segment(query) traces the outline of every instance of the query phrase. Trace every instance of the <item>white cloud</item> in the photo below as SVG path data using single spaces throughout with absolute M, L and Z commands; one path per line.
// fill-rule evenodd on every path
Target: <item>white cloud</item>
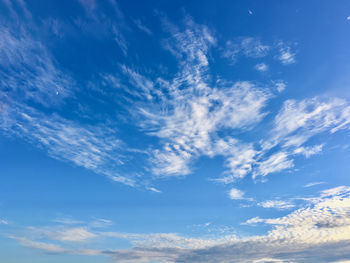
M 251 37 L 243 37 L 233 41 L 227 41 L 224 49 L 222 53 L 222 56 L 231 60 L 232 63 L 235 63 L 240 55 L 241 55 L 252 58 L 260 58 L 266 56 L 270 50 L 270 46 L 262 44 L 262 43 L 259 39 Z
M 84 243 L 84 250 L 77 247 L 70 247 L 72 240 L 67 233 L 71 233 L 75 231 L 60 231 L 51 228 L 50 234 L 46 234 L 47 242 L 39 241 L 46 228 L 33 228 L 34 232 L 30 234 L 31 238 L 25 237 L 15 237 L 17 241 L 23 245 L 37 249 L 59 253 L 94 255 L 103 255 L 111 257 L 119 262 L 150 262 L 155 261 L 172 263 L 179 262 L 228 262 L 233 263 L 270 262 L 296 262 L 300 263 L 337 262 L 346 261 L 350 256 L 350 187 L 343 186 L 335 188 L 324 190 L 319 197 L 315 197 L 310 205 L 298 209 L 282 217 L 270 218 L 265 219 L 258 217 L 251 218 L 242 224 L 256 226 L 263 224 L 271 225 L 272 229 L 267 234 L 240 238 L 233 235 L 225 235 L 212 238 L 191 238 L 172 233 L 139 234 L 131 233 L 105 232 L 101 231 L 93 233 L 100 238 L 107 238 L 110 245 L 112 238 L 129 240 L 134 247 L 129 249 L 120 249 L 106 248 L 102 250 L 91 248 L 93 243 Z M 85 234 L 81 235 L 79 230 L 79 240 L 89 240 L 90 237 L 85 239 Z M 50 240 L 56 240 L 59 244 L 52 245 Z M 242 198 L 242 194 L 238 192 L 234 197 Z M 86 250 L 87 244 L 91 247 Z
M 237 161 L 233 159 L 244 152 L 238 148 L 243 144 L 231 138 L 218 138 L 218 131 L 224 129 L 249 129 L 266 115 L 263 109 L 271 95 L 268 91 L 258 87 L 252 83 L 243 81 L 232 84 L 224 84 L 217 87 L 209 87 L 207 71 L 209 64 L 208 51 L 216 42 L 215 38 L 207 27 L 195 24 L 191 19 L 186 19 L 186 29 L 183 33 L 175 26 L 166 21 L 166 27 L 171 35 L 171 40 L 164 41 L 164 47 L 178 58 L 180 70 L 172 80 L 166 81 L 159 78 L 156 82 L 162 86 L 158 90 L 158 94 L 152 92 L 153 88 L 150 84 L 144 89 L 142 85 L 137 85 L 143 94 L 145 89 L 152 93 L 152 98 L 156 98 L 161 101 L 159 108 L 145 103 L 138 108 L 142 118 L 141 127 L 149 134 L 159 137 L 161 141 L 161 148 L 153 150 L 152 169 L 155 174 L 164 176 L 175 175 L 184 175 L 191 172 L 190 163 L 201 155 L 208 155 L 212 157 L 216 155 L 224 155 L 228 158 L 226 165 L 230 170 L 234 170 L 234 177 L 243 177 L 249 170 L 249 161 L 245 160 Z M 244 40 L 242 45 L 247 48 L 245 52 L 249 54 L 248 46 L 253 45 L 256 53 L 262 52 L 267 48 L 254 46 L 250 40 Z M 254 155 L 254 149 L 243 150 L 248 157 Z M 219 147 L 225 145 L 233 145 L 234 149 L 223 150 Z M 247 149 L 252 147 L 247 145 Z M 138 74 L 137 79 L 141 78 Z
M 257 168 L 254 172 L 253 174 L 253 178 L 256 178 L 258 176 L 265 176 L 271 173 L 278 172 L 294 166 L 293 162 L 294 161 L 288 158 L 288 154 L 285 152 L 278 152 L 270 156 L 265 160 L 258 163 L 258 167 Z
M 41 228 L 37 227 L 31 227 L 29 228 L 33 234 L 53 240 L 59 241 L 63 243 L 78 242 L 86 242 L 96 237 L 96 234 L 95 234 L 91 232 L 85 227 L 69 227 L 65 226 L 61 227 L 45 227 Z
M 317 97 L 312 99 L 306 99 L 298 102 L 294 100 L 286 100 L 282 109 L 275 118 L 274 139 L 277 140 L 284 140 L 284 146 L 299 146 L 309 139 L 311 137 L 316 134 L 324 131 L 328 131 L 332 133 L 347 127 L 350 122 L 350 105 L 344 100 L 335 98 L 324 101 L 320 100 Z
M 254 68 L 258 71 L 263 72 L 267 71 L 269 67 L 268 66 L 267 64 L 263 63 L 258 63 L 260 64 L 256 64 Z
M 323 184 L 326 182 L 313 182 L 309 183 L 303 186 L 306 188 L 311 187 L 317 185 Z
M 30 248 L 37 249 L 49 252 L 60 253 L 64 253 L 65 251 L 63 248 L 57 245 L 53 244 L 46 243 L 44 242 L 35 241 L 22 237 L 10 236 L 8 237 L 16 240 L 22 245 Z
M 72 122 L 56 115 L 48 116 L 31 108 L 22 106 L 16 108 L 8 109 L 7 114 L 0 115 L 3 121 L 0 126 L 4 132 L 11 134 L 44 148 L 51 157 L 61 160 L 67 160 L 77 165 L 109 177 L 113 180 L 119 181 L 130 186 L 136 185 L 133 179 L 124 177 L 117 174 L 118 167 L 122 165 L 120 150 L 122 143 L 115 135 L 115 129 L 102 125 L 93 127 Z
M 296 62 L 296 58 L 295 60 L 296 55 L 295 51 L 293 51 L 291 46 L 287 45 L 282 42 L 281 42 L 278 44 L 279 54 L 277 57 L 278 60 L 284 65 L 292 64 Z
M 284 91 L 286 87 L 286 83 L 283 81 L 277 81 L 274 83 L 278 92 L 280 92 Z
M 8 225 L 9 224 L 7 220 L 3 219 L 0 219 L 0 225 L 3 224 L 4 225 Z
M 272 208 L 281 210 L 284 209 L 289 209 L 294 207 L 296 206 L 292 203 L 288 201 L 278 200 L 269 200 L 262 202 L 258 203 L 259 206 L 266 208 Z
M 316 145 L 312 147 L 299 147 L 294 150 L 294 153 L 297 154 L 302 154 L 307 158 L 308 158 L 313 155 L 320 153 L 322 151 L 323 145 Z
M 75 220 L 71 218 L 56 218 L 58 219 L 54 219 L 53 222 L 62 223 L 60 224 L 68 225 L 72 225 L 85 223 L 83 221 Z
M 233 188 L 229 191 L 228 195 L 229 193 L 229 198 L 233 200 L 240 199 L 244 199 L 244 192 L 238 189 L 234 188 Z
M 262 149 L 257 156 L 256 167 L 253 171 L 253 178 L 259 176 L 265 176 L 271 173 L 281 171 L 293 167 L 294 154 L 302 154 L 307 158 L 322 151 L 324 144 L 309 146 L 303 146 L 314 136 L 324 132 L 333 133 L 341 129 L 348 129 L 350 121 L 350 106 L 348 102 L 344 100 L 336 98 L 332 98 L 325 100 L 317 98 L 298 101 L 292 100 L 287 100 L 284 105 L 275 118 L 274 123 L 274 127 L 270 133 L 270 137 L 262 141 L 261 145 Z M 278 152 L 268 155 L 274 146 Z
M 29 33 L 24 30 L 20 30 L 9 27 L 4 27 L 0 24 L 0 35 L 2 36 L 0 42 L 0 66 L 7 70 L 0 70 L 0 83 L 3 88 L 0 92 L 0 96 L 3 101 L 11 100 L 18 101 L 33 101 L 41 104 L 47 107 L 59 104 L 65 98 L 72 95 L 71 88 L 75 83 L 70 76 L 60 70 L 49 52 L 39 40 L 33 38 Z
M 152 35 L 153 34 L 151 30 L 142 23 L 140 19 L 137 19 L 133 20 L 136 26 L 142 31 L 149 35 Z

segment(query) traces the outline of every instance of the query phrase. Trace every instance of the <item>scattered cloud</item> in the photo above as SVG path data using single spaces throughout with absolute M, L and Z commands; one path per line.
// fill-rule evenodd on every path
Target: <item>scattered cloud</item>
M 233 41 L 227 41 L 224 49 L 221 55 L 225 58 L 230 59 L 231 63 L 235 63 L 240 55 L 242 55 L 251 58 L 260 58 L 266 56 L 270 50 L 270 46 L 263 44 L 262 43 L 259 39 L 251 37 L 243 37 Z
M 245 263 L 252 262 L 296 262 L 300 263 L 321 262 L 337 262 L 346 261 L 350 256 L 350 188 L 345 186 L 323 190 L 319 196 L 314 198 L 310 204 L 296 210 L 282 217 L 264 219 L 259 217 L 253 217 L 242 224 L 254 226 L 258 224 L 268 224 L 272 228 L 267 234 L 240 238 L 234 235 L 227 235 L 211 238 L 191 238 L 172 233 L 141 234 L 97 231 L 92 233 L 86 229 L 62 229 L 52 228 L 49 232 L 47 227 L 37 228 L 32 228 L 31 238 L 25 236 L 19 237 L 9 236 L 25 246 L 45 251 L 66 254 L 103 255 L 111 257 L 119 262 L 150 262 L 154 261 L 165 262 L 196 262 L 200 261 L 213 262 L 241 262 Z M 110 238 L 128 240 L 134 246 L 130 249 L 118 250 L 111 248 L 101 250 L 93 248 L 94 243 L 84 243 L 84 249 L 68 247 L 72 242 L 78 245 L 81 240 L 87 242 L 96 236 L 103 239 L 108 237 L 111 246 Z M 72 238 L 70 234 L 78 232 L 77 238 Z M 41 241 L 43 233 L 48 240 Z M 242 197 L 241 193 L 236 193 L 235 196 Z M 52 244 L 56 240 L 60 244 Z
M 286 209 L 290 209 L 296 206 L 292 203 L 288 201 L 278 200 L 268 200 L 263 202 L 258 203 L 259 206 L 266 208 L 272 208 L 281 210 Z
M 216 181 L 229 184 L 250 174 L 254 179 L 294 167 L 295 155 L 302 155 L 306 158 L 322 152 L 324 145 L 308 145 L 309 140 L 314 136 L 323 132 L 333 133 L 339 130 L 348 128 L 350 123 L 350 107 L 348 101 L 341 99 L 322 99 L 286 100 L 278 113 L 269 112 L 268 103 L 275 95 L 274 89 L 281 93 L 287 86 L 283 80 L 274 81 L 271 90 L 261 83 L 250 81 L 230 82 L 212 74 L 210 67 L 213 61 L 212 49 L 219 47 L 215 31 L 206 26 L 195 23 L 191 17 L 186 16 L 181 27 L 162 17 L 162 26 L 169 36 L 162 41 L 162 47 L 176 58 L 179 70 L 166 78 L 161 76 L 153 77 L 147 70 L 131 65 L 119 64 L 118 74 L 100 74 L 101 82 L 124 88 L 132 105 L 127 110 L 138 129 L 147 137 L 158 138 L 157 143 L 145 146 L 141 151 L 149 158 L 148 164 L 141 168 L 157 176 L 183 176 L 193 171 L 193 163 L 202 156 L 212 157 L 219 156 L 224 158 L 225 172 Z M 19 30 L 1 25 L 0 31 L 4 37 L 0 45 L 0 64 L 5 70 L 0 71 L 0 83 L 7 91 L 0 91 L 1 103 L 1 131 L 10 136 L 14 135 L 39 146 L 54 158 L 70 162 L 108 177 L 112 180 L 132 186 L 145 184 L 147 189 L 154 192 L 160 192 L 141 176 L 131 173 L 126 176 L 122 169 L 133 157 L 123 155 L 128 147 L 120 138 L 117 125 L 119 118 L 89 125 L 77 116 L 64 117 L 58 109 L 79 94 L 73 76 L 63 70 L 40 38 L 33 34 L 24 26 Z M 116 39 L 126 56 L 128 49 L 125 34 L 131 30 L 125 17 L 116 2 L 111 0 L 107 5 L 116 15 L 112 18 L 104 15 L 102 4 L 94 1 L 79 1 L 85 11 L 84 23 L 78 19 L 73 22 L 89 35 L 92 31 Z M 254 37 L 242 37 L 227 42 L 222 55 L 234 62 L 238 56 L 257 59 L 278 52 L 278 57 L 284 65 L 295 62 L 295 52 L 292 46 L 280 41 L 277 45 L 269 45 Z M 274 120 L 269 127 L 270 131 L 266 134 L 261 133 L 259 139 L 251 140 L 240 135 L 254 133 L 254 129 L 267 115 Z M 133 23 L 147 34 L 152 33 L 137 19 Z M 268 65 L 261 63 L 256 65 L 256 70 L 267 70 Z M 33 106 L 32 102 L 39 103 L 40 107 Z
M 231 188 L 229 192 L 228 193 L 229 198 L 232 200 L 240 200 L 253 201 L 253 198 L 251 198 L 245 197 L 245 193 L 242 191 L 236 188 Z
M 299 147 L 294 150 L 294 153 L 297 154 L 302 154 L 307 158 L 308 158 L 313 155 L 320 153 L 322 151 L 323 145 L 316 145 L 312 147 Z
M 295 55 L 296 57 L 296 53 L 297 52 L 293 51 L 292 47 L 282 42 L 281 42 L 277 45 L 279 50 L 279 56 L 278 54 L 277 58 L 283 65 L 287 65 L 292 64 L 296 62 Z
M 232 188 L 229 192 L 229 198 L 233 200 L 240 199 L 244 199 L 244 192 L 238 189 L 234 188 Z
M 267 64 L 263 63 L 258 63 L 260 64 L 256 64 L 254 68 L 256 70 L 260 72 L 266 72 L 268 69 L 269 68 Z

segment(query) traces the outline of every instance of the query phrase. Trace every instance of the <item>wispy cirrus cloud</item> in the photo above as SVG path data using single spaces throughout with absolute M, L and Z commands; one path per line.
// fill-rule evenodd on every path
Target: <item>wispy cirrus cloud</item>
M 59 68 L 49 52 L 41 42 L 40 40 L 35 40 L 25 28 L 13 28 L 0 25 L 0 33 L 2 37 L 0 41 L 0 84 L 2 88 L 0 95 L 3 98 L 9 98 L 13 100 L 28 100 L 36 102 L 48 107 L 56 104 L 60 102 L 65 98 L 72 95 L 71 87 L 74 86 L 74 82 L 70 76 Z
M 277 45 L 279 52 L 279 53 L 276 57 L 283 65 L 287 65 L 292 64 L 296 62 L 296 52 L 294 51 L 293 50 L 291 46 L 286 44 L 282 42 L 279 42 Z
M 155 143 L 134 151 L 144 152 L 150 162 L 139 170 L 152 171 L 151 176 L 181 176 L 193 173 L 193 163 L 203 156 L 223 156 L 226 170 L 221 176 L 216 176 L 216 180 L 228 184 L 249 175 L 254 179 L 294 167 L 294 159 L 298 154 L 308 158 L 322 151 L 324 144 L 308 145 L 309 139 L 323 132 L 333 133 L 339 130 L 348 128 L 350 121 L 350 107 L 348 101 L 341 99 L 321 99 L 287 100 L 277 113 L 267 109 L 270 100 L 285 89 L 286 83 L 281 80 L 269 82 L 268 85 L 252 81 L 229 81 L 212 73 L 212 49 L 220 49 L 219 42 L 213 29 L 196 23 L 187 15 L 180 27 L 163 17 L 162 25 L 168 36 L 160 45 L 177 59 L 177 71 L 172 75 L 155 77 L 150 74 L 143 74 L 141 68 L 120 63 L 116 75 L 105 73 L 98 74 L 104 85 L 94 87 L 101 90 L 101 100 L 108 100 L 111 94 L 120 100 L 114 103 L 130 114 L 130 119 L 144 136 L 158 139 Z M 42 147 L 54 158 L 69 161 L 115 180 L 135 187 L 143 176 L 132 175 L 124 176 L 118 168 L 125 164 L 126 159 L 123 155 L 128 148 L 117 134 L 119 118 L 110 119 L 105 123 L 97 122 L 94 127 L 87 125 L 77 116 L 68 119 L 52 108 L 56 104 L 61 105 L 79 95 L 76 89 L 73 74 L 65 72 L 55 60 L 47 47 L 24 26 L 19 31 L 3 26 L 0 29 L 5 37 L 1 45 L 0 61 L 3 90 L 0 95 L 3 99 L 1 106 L 2 129 L 5 133 L 15 135 Z M 110 1 L 107 5 L 115 14 L 114 18 L 103 19 L 103 6 L 94 1 L 80 1 L 86 15 L 84 23 L 74 22 L 88 33 L 90 28 L 101 27 L 101 34 L 110 38 L 117 37 L 112 33 L 114 28 L 119 32 L 126 32 L 130 30 L 125 17 L 116 2 Z M 291 47 L 281 41 L 276 45 L 267 45 L 257 38 L 243 37 L 227 43 L 224 57 L 235 59 L 236 53 L 248 58 L 259 58 L 282 51 L 295 54 Z M 261 133 L 254 141 L 243 137 L 243 133 L 250 134 L 268 114 L 273 120 L 268 126 L 271 131 L 267 134 Z M 34 107 L 30 102 L 40 103 L 48 109 L 44 112 Z M 160 190 L 148 185 L 147 189 L 156 192 Z M 110 92 L 102 90 L 108 85 Z M 124 105 L 120 98 L 129 102 Z M 124 93 L 119 95 L 121 88 Z
M 153 34 L 151 30 L 139 19 L 137 19 L 133 20 L 134 23 L 138 28 L 139 29 L 144 32 L 148 35 L 152 36 L 151 35 Z
M 208 73 L 210 48 L 216 45 L 216 40 L 211 31 L 205 26 L 195 24 L 191 18 L 185 18 L 186 31 L 181 32 L 178 27 L 165 20 L 165 27 L 170 33 L 170 39 L 164 40 L 164 47 L 178 58 L 180 70 L 172 80 L 159 80 L 163 89 L 158 89 L 158 94 L 154 93 L 147 98 L 157 98 L 161 103 L 159 108 L 142 105 L 139 110 L 145 120 L 141 125 L 149 134 L 159 137 L 162 143 L 162 148 L 154 150 L 152 162 L 154 166 L 153 173 L 161 175 L 183 175 L 192 172 L 188 164 L 202 155 L 216 156 L 214 155 L 236 156 L 243 151 L 238 148 L 240 143 L 230 138 L 217 138 L 217 132 L 221 129 L 248 129 L 261 120 L 266 115 L 262 110 L 270 96 L 269 91 L 258 87 L 254 84 L 246 81 L 211 87 L 211 77 Z M 228 167 L 241 167 L 242 171 L 237 173 L 242 173 L 249 168 L 236 162 L 232 158 L 227 163 Z M 153 88 L 149 85 L 144 89 L 146 81 L 138 82 L 138 88 L 152 92 Z M 236 149 L 222 149 L 223 144 L 229 145 L 235 144 Z M 141 80 L 141 76 L 133 74 L 132 82 Z M 132 72 L 128 71 L 128 76 Z M 244 46 L 249 45 L 245 42 Z
M 223 47 L 222 56 L 225 58 L 230 59 L 231 63 L 235 63 L 240 55 L 241 55 L 252 58 L 259 58 L 263 57 L 267 55 L 271 48 L 271 47 L 262 43 L 261 40 L 253 37 L 241 37 L 236 40 L 232 41 L 227 41 L 224 48 Z
M 8 221 L 4 219 L 0 219 L 0 224 L 4 225 L 8 225 L 10 223 Z
M 107 176 L 113 180 L 132 186 L 136 184 L 131 178 L 126 178 L 120 175 L 116 171 L 118 166 L 122 165 L 122 158 L 119 150 L 123 143 L 116 137 L 116 129 L 104 125 L 94 126 L 79 124 L 63 118 L 57 115 L 53 115 L 49 116 L 32 108 L 20 106 L 19 107 L 6 110 L 6 113 L 1 115 L 2 119 L 1 129 L 8 135 L 13 135 L 40 146 L 45 149 L 50 156 L 57 159 L 69 161 L 77 165 Z
M 313 182 L 309 183 L 303 186 L 306 188 L 318 185 L 324 184 L 326 182 Z
M 3 37 L 0 41 L 0 99 L 0 116 L 1 122 L 0 126 L 2 133 L 8 136 L 16 136 L 45 150 L 51 157 L 61 160 L 70 162 L 108 177 L 112 180 L 132 186 L 137 186 L 131 175 L 127 178 L 121 175 L 118 169 L 124 163 L 121 151 L 122 141 L 118 138 L 116 125 L 103 123 L 97 123 L 93 125 L 86 125 L 80 116 L 73 116 L 74 112 L 69 115 L 71 119 L 67 118 L 67 114 L 63 114 L 67 101 L 76 103 L 80 107 L 80 102 L 75 101 L 80 91 L 75 82 L 73 74 L 66 71 L 55 59 L 49 49 L 44 43 L 43 37 L 36 33 L 37 26 L 30 17 L 16 23 L 6 25 L 6 21 L 0 25 L 0 32 Z M 83 3 L 92 20 L 97 7 L 93 2 Z

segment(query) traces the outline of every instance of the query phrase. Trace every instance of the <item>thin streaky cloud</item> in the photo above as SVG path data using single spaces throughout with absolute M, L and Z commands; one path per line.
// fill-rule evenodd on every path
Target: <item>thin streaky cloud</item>
M 325 182 L 313 182 L 309 183 L 303 186 L 306 188 L 318 185 L 325 184 Z

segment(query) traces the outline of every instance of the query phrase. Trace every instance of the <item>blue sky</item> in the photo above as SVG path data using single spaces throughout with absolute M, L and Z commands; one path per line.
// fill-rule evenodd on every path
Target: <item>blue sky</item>
M 233 262 L 253 263 L 284 262 L 350 262 L 350 146 L 349 141 L 350 129 L 350 3 L 346 1 L 230 1 L 125 1 L 105 0 L 46 1 L 0 0 L 0 261 L 9 263 L 72 262 Z

